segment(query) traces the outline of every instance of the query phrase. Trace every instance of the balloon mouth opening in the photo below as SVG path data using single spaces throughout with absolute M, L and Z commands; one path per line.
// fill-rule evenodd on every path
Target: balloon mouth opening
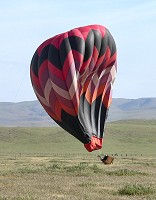
M 84 144 L 84 145 L 87 150 L 87 151 L 91 152 L 95 150 L 98 150 L 102 148 L 103 138 L 97 138 L 96 136 L 92 136 L 90 142 L 86 144 Z

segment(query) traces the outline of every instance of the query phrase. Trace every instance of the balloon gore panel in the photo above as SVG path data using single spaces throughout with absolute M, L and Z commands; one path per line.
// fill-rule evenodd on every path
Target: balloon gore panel
M 104 133 L 105 122 L 110 104 L 112 99 L 112 86 L 115 79 L 117 66 L 116 63 L 116 46 L 113 38 L 108 29 L 100 25 L 89 25 L 91 26 L 80 27 L 55 36 L 47 40 L 40 45 L 36 51 L 31 61 L 30 74 L 33 88 L 38 99 L 42 106 L 53 120 L 64 129 L 84 144 L 87 150 L 91 151 L 102 148 L 102 145 Z

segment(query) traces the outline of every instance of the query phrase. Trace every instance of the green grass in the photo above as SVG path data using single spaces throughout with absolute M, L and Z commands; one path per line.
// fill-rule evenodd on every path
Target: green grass
M 48 127 L 44 128 L 10 127 L 0 127 L 0 154 L 7 153 L 18 153 L 31 155 L 38 154 L 39 156 L 47 154 L 70 154 L 71 152 L 77 154 L 88 154 L 82 143 L 66 132 L 62 129 L 58 127 L 54 127 L 52 128 Z M 156 154 L 155 150 L 156 138 L 156 121 L 152 120 L 148 121 L 136 120 L 137 121 L 130 120 L 132 121 L 123 121 L 108 123 L 106 126 L 103 147 L 101 151 L 105 153 L 112 154 L 123 155 L 127 154 L 131 155 L 140 155 L 155 156 Z M 96 151 L 91 154 L 97 154 Z
M 135 184 L 131 185 L 127 185 L 123 187 L 123 188 L 118 191 L 119 194 L 122 195 L 126 195 L 130 196 L 128 195 L 134 195 L 132 196 L 137 195 L 145 195 L 154 194 L 155 192 L 155 190 L 150 186 L 146 186 L 139 184 Z
M 66 200 L 71 199 L 78 200 L 87 199 L 92 200 L 99 199 L 119 200 L 121 196 L 125 195 L 129 196 L 129 195 L 133 196 L 137 199 L 136 195 L 140 196 L 141 194 L 144 199 L 155 199 L 154 183 L 156 182 L 156 169 L 154 165 L 148 166 L 144 165 L 149 159 L 138 158 L 138 164 L 132 162 L 128 162 L 124 159 L 116 159 L 113 165 L 108 166 L 103 164 L 94 157 L 87 157 L 84 155 L 73 157 L 70 156 L 65 158 L 61 156 L 49 157 L 19 157 L 15 159 L 7 159 L 11 156 L 0 156 L 0 189 L 1 187 L 0 199 L 24 199 L 22 200 L 31 199 L 41 199 L 45 200 L 50 199 L 62 199 Z M 156 162 L 154 158 L 152 162 Z M 137 185 L 137 187 L 133 186 Z
M 96 151 L 91 153 L 87 152 L 80 142 L 60 128 L 28 128 L 12 127 L 0 128 L 0 200 L 24 200 L 28 199 L 33 200 L 41 199 L 45 200 L 50 199 L 58 200 L 62 199 L 67 200 L 69 199 L 78 200 L 86 199 L 91 200 L 100 200 L 107 199 L 111 200 L 128 199 L 132 198 L 137 200 L 141 199 L 155 199 L 156 165 L 156 154 L 155 150 L 156 138 L 156 121 L 143 121 L 139 120 L 135 121 L 120 121 L 107 124 L 102 152 L 115 155 L 114 163 L 111 165 L 104 165 L 97 156 L 101 151 Z
M 107 175 L 114 176 L 136 176 L 134 175 L 147 176 L 148 174 L 148 173 L 137 171 L 125 169 L 118 169 L 120 170 L 111 171 L 107 172 Z
M 132 120 L 130 121 L 125 121 L 113 122 L 107 125 L 106 130 L 104 146 L 103 148 L 105 152 L 108 150 L 112 149 L 114 153 L 123 154 L 133 154 L 155 155 L 156 134 L 156 121 L 154 120 L 147 121 L 141 120 Z
M 65 132 L 63 129 L 55 127 L 56 128 L 18 128 L 14 127 L 12 128 L 0 128 L 0 152 L 25 153 L 29 154 L 32 153 L 42 153 L 43 155 L 49 153 L 70 153 L 71 150 L 76 153 L 79 149 L 81 152 L 85 152 L 82 144 L 81 144 L 72 136 Z

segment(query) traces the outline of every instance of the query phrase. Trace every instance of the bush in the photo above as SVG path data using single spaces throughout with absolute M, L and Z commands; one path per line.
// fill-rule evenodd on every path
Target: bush
M 101 171 L 101 169 L 95 164 L 91 166 L 90 165 L 90 169 L 95 173 L 100 173 Z
M 143 175 L 147 175 L 147 174 L 142 172 L 136 171 L 125 169 L 121 169 L 119 170 L 106 172 L 107 175 L 114 176 L 128 176 Z
M 81 163 L 79 164 L 75 166 L 76 165 L 72 166 L 65 166 L 64 169 L 68 172 L 72 172 L 70 173 L 76 172 L 80 172 L 84 171 L 88 168 L 88 164 L 84 163 Z
M 145 186 L 138 184 L 135 184 L 131 185 L 127 185 L 123 187 L 123 188 L 118 191 L 119 194 L 122 195 L 144 195 L 153 194 L 155 192 L 154 189 L 149 186 Z

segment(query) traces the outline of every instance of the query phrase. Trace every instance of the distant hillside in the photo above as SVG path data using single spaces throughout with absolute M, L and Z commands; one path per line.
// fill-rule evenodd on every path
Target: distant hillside
M 156 98 L 140 98 L 138 99 L 113 99 L 113 102 L 110 108 L 110 110 L 108 120 L 113 121 L 119 120 L 124 119 L 122 120 L 133 119 L 156 119 Z
M 26 101 L 28 102 L 12 103 L 0 103 L 0 126 L 50 126 L 50 125 L 55 123 L 55 122 L 51 120 L 51 119 L 44 110 L 41 106 L 38 101 Z
M 38 101 L 27 101 L 25 102 L 15 103 L 1 102 L 0 105 L 0 126 L 48 126 L 55 125 L 55 123 L 47 114 L 42 107 Z M 144 98 L 134 99 L 114 98 L 113 101 L 109 111 L 108 121 L 126 120 L 129 119 L 156 119 L 156 98 Z

